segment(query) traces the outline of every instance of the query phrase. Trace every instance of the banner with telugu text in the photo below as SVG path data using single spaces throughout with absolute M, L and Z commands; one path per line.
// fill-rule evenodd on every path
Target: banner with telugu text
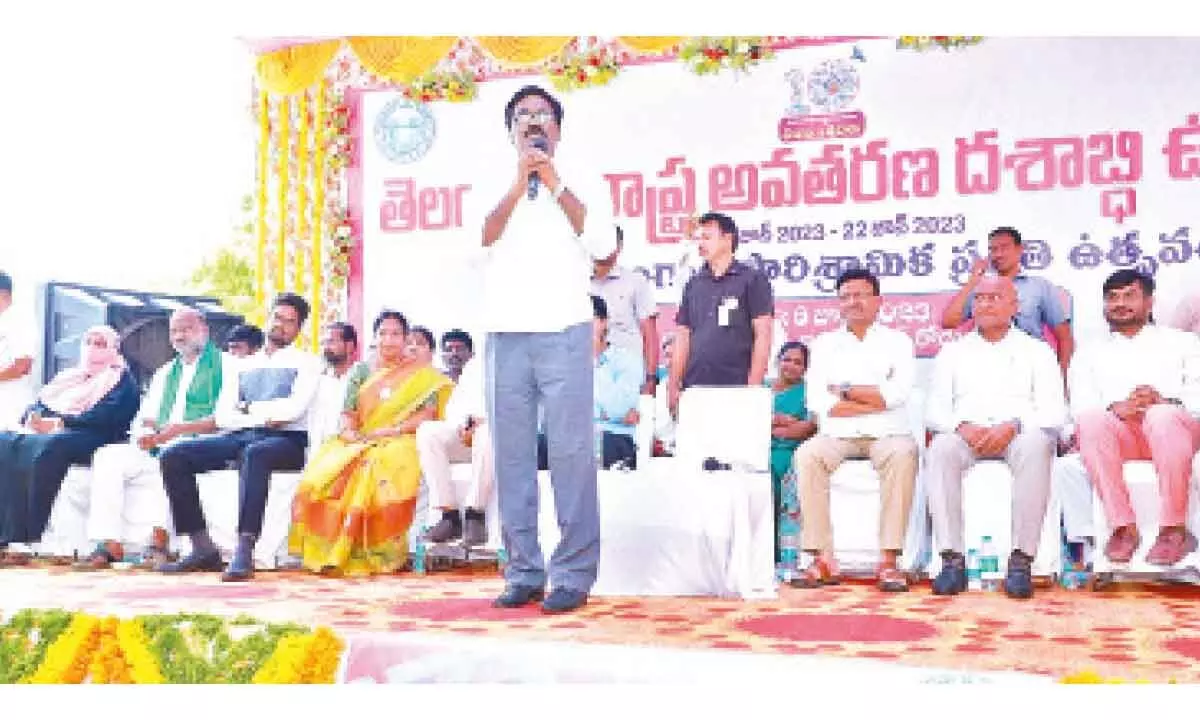
M 1200 279 L 1200 238 L 1190 237 L 1200 191 L 1200 39 L 989 39 L 979 46 L 948 52 L 898 51 L 890 40 L 783 51 L 745 75 L 696 76 L 677 62 L 626 67 L 610 85 L 559 95 L 566 109 L 558 158 L 566 184 L 590 190 L 584 201 L 623 227 L 626 239 L 622 264 L 642 270 L 655 284 L 665 326 L 673 325 L 673 310 L 690 261 L 680 234 L 686 217 L 712 210 L 729 213 L 740 227 L 739 258 L 762 267 L 774 283 L 778 319 L 790 338 L 807 339 L 837 323 L 833 281 L 843 268 L 859 263 L 879 273 L 886 298 L 883 321 L 912 333 L 922 356 L 930 356 L 956 332 L 940 330 L 939 315 L 996 225 L 1015 225 L 1025 236 L 1027 269 L 1050 279 L 1072 295 L 1077 337 L 1102 331 L 1100 284 L 1117 267 L 1138 267 L 1153 273 L 1159 282 L 1159 317 Z M 382 307 L 395 307 L 438 332 L 453 326 L 473 329 L 479 304 L 479 224 L 511 181 L 516 162 L 503 125 L 503 105 L 516 89 L 539 78 L 484 82 L 475 103 L 413 105 L 394 92 L 365 91 L 356 97 L 359 160 L 351 181 L 351 206 L 363 244 L 362 302 L 367 320 Z

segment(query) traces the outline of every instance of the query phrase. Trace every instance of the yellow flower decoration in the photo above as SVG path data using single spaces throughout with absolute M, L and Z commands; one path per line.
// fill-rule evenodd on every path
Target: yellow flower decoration
M 646 54 L 659 54 L 664 53 L 683 43 L 686 38 L 682 36 L 619 36 L 618 40 L 626 47 L 636 52 Z
M 402 85 L 410 83 L 433 69 L 453 48 L 457 38 L 448 36 L 422 37 L 414 36 L 377 36 L 373 37 L 352 37 L 348 39 L 351 48 L 364 67 L 374 74 Z
M 566 45 L 574 38 L 570 36 L 478 36 L 474 39 L 486 52 L 499 62 L 514 66 L 524 66 L 535 65 L 545 61 L 563 50 Z

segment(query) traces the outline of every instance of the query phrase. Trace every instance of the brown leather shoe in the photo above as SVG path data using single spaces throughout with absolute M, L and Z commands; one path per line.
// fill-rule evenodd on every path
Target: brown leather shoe
M 816 557 L 805 571 L 799 576 L 791 580 L 789 584 L 796 588 L 817 588 L 829 585 L 836 585 L 840 583 L 840 579 L 836 563 L 831 563 L 820 557 Z
M 1135 525 L 1126 525 L 1116 529 L 1105 545 L 1105 556 L 1114 563 L 1128 563 L 1140 544 L 1140 535 Z
M 1197 549 L 1197 539 L 1183 527 L 1164 527 L 1160 531 L 1154 544 L 1147 554 L 1146 561 L 1151 564 L 1158 566 L 1172 566 Z

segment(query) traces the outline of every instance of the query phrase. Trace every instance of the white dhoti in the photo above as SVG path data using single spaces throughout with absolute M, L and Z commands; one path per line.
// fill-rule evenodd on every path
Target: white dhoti
M 101 447 L 93 456 L 87 529 L 88 539 L 95 542 L 118 541 L 124 544 L 141 545 L 150 542 L 154 527 L 169 529 L 170 516 L 168 499 L 164 488 L 157 458 L 131 444 L 114 444 Z
M 487 423 L 475 427 L 470 448 L 463 444 L 458 435 L 459 426 L 448 421 L 428 421 L 419 426 L 416 433 L 416 441 L 421 467 L 428 486 L 428 507 L 433 508 L 466 508 L 483 511 L 487 506 L 491 496 L 494 479 L 492 449 L 490 430 Z M 451 464 L 468 462 L 472 467 L 470 487 L 460 503 L 451 476 Z
M 1093 488 L 1079 453 L 1073 453 L 1065 456 L 1055 458 L 1052 471 L 1052 491 L 1057 498 L 1063 514 L 1063 523 L 1068 542 L 1081 542 L 1086 538 L 1094 538 L 1093 519 Z

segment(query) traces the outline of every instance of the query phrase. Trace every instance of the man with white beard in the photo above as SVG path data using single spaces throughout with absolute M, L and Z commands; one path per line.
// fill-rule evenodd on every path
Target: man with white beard
M 169 329 L 172 346 L 179 355 L 157 370 L 130 429 L 130 442 L 101 447 L 93 456 L 88 519 L 88 539 L 97 543 L 92 555 L 76 565 L 76 569 L 102 569 L 123 560 L 126 547 L 145 542 L 146 537 L 132 537 L 144 517 L 152 520 L 155 538 L 151 550 L 164 554 L 169 508 L 161 477 L 158 456 L 161 449 L 177 440 L 215 432 L 214 407 L 223 385 L 236 382 L 232 359 L 224 355 L 210 340 L 207 322 L 198 310 L 186 308 L 171 314 Z

